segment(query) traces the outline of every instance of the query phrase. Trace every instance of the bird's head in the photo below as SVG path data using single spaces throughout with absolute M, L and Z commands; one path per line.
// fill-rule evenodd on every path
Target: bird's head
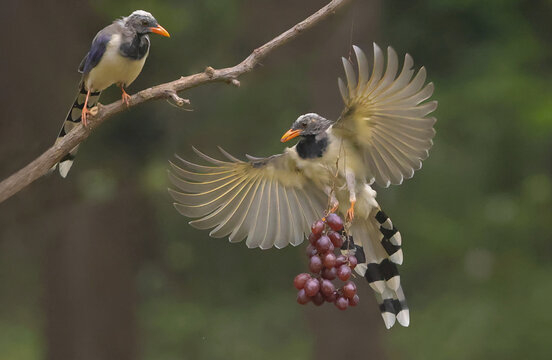
M 170 35 L 156 20 L 151 13 L 141 10 L 137 10 L 123 20 L 126 27 L 133 29 L 138 34 L 145 35 L 143 34 L 155 33 L 166 37 L 170 37 Z
M 320 134 L 324 132 L 329 128 L 332 122 L 315 113 L 309 113 L 304 115 L 299 116 L 292 126 L 281 138 L 281 142 L 286 142 L 298 136 L 315 136 Z

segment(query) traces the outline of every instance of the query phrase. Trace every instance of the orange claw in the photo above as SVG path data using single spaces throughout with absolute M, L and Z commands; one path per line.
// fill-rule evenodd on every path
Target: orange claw
M 354 218 L 354 208 L 356 201 L 351 201 L 351 205 L 350 207 L 347 211 L 347 217 L 346 217 L 348 222 L 352 222 L 352 221 Z
M 131 96 L 124 90 L 123 86 L 121 86 L 122 96 L 122 102 L 126 104 L 127 107 L 131 106 L 130 105 L 130 100 Z
M 81 112 L 81 116 L 82 122 L 85 128 L 87 127 L 87 117 L 90 112 L 90 111 L 88 108 L 88 101 L 90 94 L 90 90 L 88 90 L 87 93 L 84 104 Z
M 90 115 L 90 110 L 86 107 L 82 109 L 81 116 L 82 122 L 84 127 L 86 127 L 88 126 L 87 121 L 87 117 L 89 113 Z
M 339 206 L 338 202 L 337 204 L 334 205 L 329 211 L 329 213 L 335 213 L 337 210 Z

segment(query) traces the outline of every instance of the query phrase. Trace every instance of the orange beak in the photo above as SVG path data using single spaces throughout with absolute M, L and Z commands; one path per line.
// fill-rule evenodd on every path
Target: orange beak
M 162 27 L 161 25 L 157 25 L 157 27 L 150 27 L 149 30 L 154 33 L 167 37 L 170 37 L 170 35 L 167 30 Z
M 286 142 L 300 135 L 302 131 L 301 129 L 295 130 L 290 129 L 282 136 L 281 141 L 282 142 Z

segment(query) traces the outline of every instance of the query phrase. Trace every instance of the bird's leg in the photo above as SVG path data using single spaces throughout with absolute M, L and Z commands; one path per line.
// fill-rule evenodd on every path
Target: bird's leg
M 89 89 L 86 96 L 81 113 L 81 117 L 84 127 L 87 127 L 87 117 L 90 112 L 90 111 L 88 108 L 88 100 L 91 92 L 90 89 Z
M 119 84 L 120 88 L 122 92 L 122 102 L 125 103 L 128 108 L 130 105 L 130 99 L 132 97 L 128 94 L 126 92 L 124 88 L 123 84 Z
M 352 171 L 346 170 L 346 182 L 349 193 L 350 208 L 347 211 L 347 221 L 349 222 L 353 220 L 354 216 L 354 208 L 356 201 L 356 192 L 355 190 L 356 186 L 356 182 L 355 175 Z
M 335 196 L 335 194 L 331 187 L 329 186 L 325 186 L 324 191 L 326 195 L 330 198 L 330 203 L 328 204 L 332 207 L 331 208 L 328 213 L 332 213 L 336 212 L 339 206 L 339 203 Z

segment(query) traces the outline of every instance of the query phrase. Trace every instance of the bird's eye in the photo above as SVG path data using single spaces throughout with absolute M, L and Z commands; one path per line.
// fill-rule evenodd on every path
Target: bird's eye
M 304 128 L 308 127 L 307 126 L 307 123 L 305 122 L 304 122 L 300 125 Z
M 148 25 L 148 21 L 146 20 L 142 20 L 142 24 L 143 26 L 147 26 Z

